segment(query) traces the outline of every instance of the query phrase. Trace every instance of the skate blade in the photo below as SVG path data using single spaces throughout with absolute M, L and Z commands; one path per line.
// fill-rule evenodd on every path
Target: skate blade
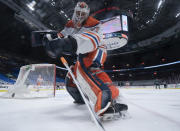
M 120 114 L 119 113 L 117 114 L 104 114 L 104 115 L 100 117 L 101 121 L 109 121 L 116 120 L 120 118 Z
M 121 111 L 120 113 L 110 114 L 104 114 L 104 115 L 100 117 L 101 121 L 109 121 L 123 119 L 127 119 L 131 118 L 130 114 L 126 111 Z

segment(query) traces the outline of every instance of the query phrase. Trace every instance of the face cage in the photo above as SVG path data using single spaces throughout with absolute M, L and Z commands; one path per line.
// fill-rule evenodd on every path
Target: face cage
M 89 17 L 89 12 L 90 12 L 89 8 L 81 9 L 83 8 L 77 7 L 76 6 L 73 16 L 72 20 L 73 18 L 74 23 L 78 23 L 82 24 L 82 23 L 86 18 L 87 20 L 88 15 Z M 84 14 L 83 15 L 83 13 L 84 13 Z
M 83 21 L 87 18 L 88 14 L 86 12 L 76 11 L 75 14 L 76 12 L 76 17 L 78 21 L 82 21 L 83 19 Z

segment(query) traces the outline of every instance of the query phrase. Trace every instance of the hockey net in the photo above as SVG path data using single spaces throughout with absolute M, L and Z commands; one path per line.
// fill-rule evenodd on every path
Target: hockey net
M 31 64 L 33 65 L 29 65 L 23 66 L 20 68 L 20 71 L 18 77 L 14 85 L 9 88 L 7 94 L 8 92 L 9 97 L 20 98 L 24 98 L 43 97 L 50 97 L 55 96 L 56 84 L 56 66 L 53 64 Z

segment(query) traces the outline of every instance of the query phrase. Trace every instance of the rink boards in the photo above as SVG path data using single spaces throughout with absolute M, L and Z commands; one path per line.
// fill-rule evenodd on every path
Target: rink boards
M 133 89 L 155 89 L 155 86 L 118 86 L 118 88 Z M 13 86 L 14 85 L 9 85 L 3 84 L 5 85 L 0 85 L 0 92 L 7 92 L 9 87 Z M 176 89 L 180 89 L 180 84 L 171 84 L 167 85 L 167 88 L 166 89 Z M 40 89 L 42 91 L 52 90 L 52 87 L 51 89 L 44 86 L 45 87 L 41 86 Z M 160 86 L 161 89 L 165 89 L 164 87 L 165 86 L 161 85 Z M 34 89 L 33 85 L 31 88 L 32 91 L 35 90 L 37 89 Z

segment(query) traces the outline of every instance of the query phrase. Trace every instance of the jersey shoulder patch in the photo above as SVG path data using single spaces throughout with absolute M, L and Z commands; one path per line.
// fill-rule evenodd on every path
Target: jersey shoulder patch
M 98 25 L 100 22 L 96 19 L 91 16 L 89 16 L 84 25 L 84 27 L 89 28 L 87 27 L 92 27 Z

